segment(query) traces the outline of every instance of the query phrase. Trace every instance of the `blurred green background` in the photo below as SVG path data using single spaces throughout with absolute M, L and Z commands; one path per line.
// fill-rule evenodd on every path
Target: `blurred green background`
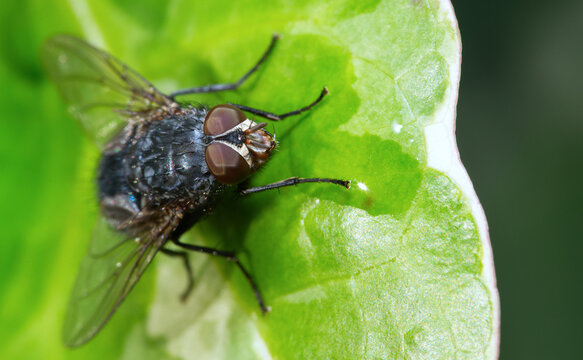
M 583 118 L 581 114 L 583 85 L 583 2 L 575 0 L 496 2 L 453 1 L 462 34 L 462 76 L 458 108 L 457 133 L 461 157 L 473 181 L 488 218 L 502 305 L 501 359 L 554 359 L 572 357 L 581 354 L 578 342 L 583 336 L 583 290 L 581 284 L 582 260 L 583 193 L 580 186 L 583 160 Z M 35 281 L 38 273 L 61 284 L 71 284 L 75 275 L 62 271 L 78 261 L 73 255 L 86 247 L 82 235 L 78 244 L 63 244 L 57 240 L 63 237 L 73 238 L 86 224 L 78 223 L 87 190 L 78 188 L 84 177 L 90 183 L 90 174 L 78 165 L 88 146 L 77 124 L 69 117 L 46 117 L 43 112 L 55 113 L 64 112 L 64 106 L 40 68 L 37 52 L 41 41 L 56 30 L 78 32 L 76 25 L 59 23 L 59 14 L 68 11 L 67 3 L 40 1 L 4 1 L 0 7 L 0 271 L 0 353 L 17 353 L 18 347 L 36 347 L 40 358 L 46 358 L 45 348 L 56 348 L 52 342 L 60 337 L 52 325 L 61 321 L 68 293 L 46 290 L 52 283 Z M 154 1 L 144 1 L 139 7 L 127 8 L 133 15 L 132 21 L 156 27 L 160 23 L 154 18 L 143 17 L 154 13 L 140 9 L 162 6 Z M 37 339 L 18 336 L 24 332 L 37 335 Z M 120 1 L 120 7 L 131 7 L 134 2 Z
M 457 120 L 457 138 L 462 160 L 471 177 L 488 219 L 501 300 L 502 320 L 501 359 L 558 359 L 581 358 L 579 342 L 583 337 L 583 260 L 583 192 L 581 188 L 583 169 L 583 2 L 576 0 L 540 1 L 458 1 L 453 1 L 462 37 L 462 71 Z

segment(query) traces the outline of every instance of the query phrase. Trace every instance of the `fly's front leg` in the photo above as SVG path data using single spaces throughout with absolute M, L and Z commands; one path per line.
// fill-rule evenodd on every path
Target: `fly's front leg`
M 237 89 L 241 85 L 252 75 L 267 58 L 272 51 L 277 41 L 281 36 L 278 34 L 273 34 L 271 42 L 267 49 L 257 63 L 235 83 L 218 84 L 214 84 L 203 86 L 190 88 L 176 91 L 170 94 L 169 93 L 169 98 L 174 99 L 176 96 L 188 94 L 205 93 L 232 90 Z
M 244 189 L 239 191 L 241 195 L 246 195 L 273 189 L 295 185 L 305 183 L 330 183 L 342 186 L 349 190 L 350 186 L 350 181 L 346 180 L 333 179 L 327 178 L 301 178 L 293 177 L 281 181 L 261 186 Z
M 329 93 L 327 87 L 324 87 L 321 92 L 317 99 L 310 104 L 299 109 L 282 114 L 278 115 L 273 113 L 249 107 L 243 105 L 228 103 L 242 110 L 267 119 L 275 121 L 280 121 L 287 117 L 291 116 L 296 115 L 309 110 L 321 102 L 324 97 Z

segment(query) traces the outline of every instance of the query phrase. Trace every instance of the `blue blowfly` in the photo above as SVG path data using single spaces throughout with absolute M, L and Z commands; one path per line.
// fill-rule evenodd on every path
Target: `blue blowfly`
M 306 111 L 320 102 L 327 93 L 326 87 L 312 104 L 280 115 L 239 104 L 220 104 L 210 108 L 179 103 L 175 98 L 182 95 L 232 90 L 237 88 L 258 69 L 272 51 L 279 37 L 274 35 L 269 46 L 255 65 L 236 82 L 189 88 L 164 95 L 140 75 L 109 54 L 74 36 L 58 35 L 47 40 L 42 47 L 42 61 L 72 113 L 93 139 L 101 151 L 96 180 L 100 213 L 87 254 L 82 262 L 65 319 L 63 336 L 65 344 L 72 347 L 80 346 L 94 337 L 108 321 L 139 279 L 158 251 L 182 259 L 188 272 L 188 283 L 182 297 L 186 298 L 193 286 L 193 278 L 187 252 L 165 248 L 169 241 L 181 248 L 226 258 L 234 263 L 245 276 L 254 292 L 263 313 L 268 309 L 252 277 L 233 252 L 180 242 L 180 237 L 200 219 L 211 212 L 227 188 L 237 184 L 242 195 L 308 182 L 332 183 L 349 188 L 349 181 L 324 178 L 291 178 L 258 187 L 245 188 L 242 183 L 265 164 L 276 145 L 273 136 L 265 130 L 266 122 L 258 123 L 248 118 L 246 112 L 275 122 Z

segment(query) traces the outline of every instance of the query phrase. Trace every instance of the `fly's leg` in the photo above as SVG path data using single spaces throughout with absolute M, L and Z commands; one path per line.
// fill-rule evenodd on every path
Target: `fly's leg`
M 301 178 L 293 177 L 281 181 L 256 187 L 249 188 L 240 190 L 240 195 L 246 195 L 273 189 L 289 186 L 305 183 L 330 183 L 342 186 L 349 190 L 350 186 L 350 181 L 344 180 L 325 178 Z
M 194 279 L 191 266 L 190 261 L 186 252 L 182 251 L 178 251 L 162 248 L 161 252 L 169 256 L 174 257 L 178 257 L 182 258 L 183 262 L 187 275 L 187 285 L 180 297 L 181 302 L 185 302 L 193 289 L 194 283 Z
M 215 256 L 223 257 L 232 262 L 236 264 L 248 281 L 252 288 L 254 292 L 259 306 L 264 314 L 268 312 L 269 310 L 265 305 L 262 297 L 257 286 L 249 273 L 241 263 L 237 257 L 234 252 L 224 251 L 206 247 L 191 244 L 187 244 L 179 241 L 178 239 L 172 238 L 171 241 L 176 245 L 182 248 L 189 250 L 196 251 Z
M 321 102 L 325 95 L 329 93 L 328 88 L 324 87 L 321 92 L 319 96 L 315 101 L 308 105 L 296 110 L 279 115 L 269 112 L 249 107 L 243 105 L 228 103 L 242 110 L 267 119 L 275 121 L 280 121 L 287 117 L 291 116 L 296 115 L 309 110 L 320 102 Z
M 237 89 L 247 78 L 253 74 L 266 59 L 272 51 L 277 41 L 281 36 L 277 34 L 273 34 L 271 42 L 267 49 L 257 63 L 235 83 L 217 84 L 213 84 L 204 86 L 189 88 L 181 90 L 176 91 L 170 94 L 168 98 L 174 99 L 176 96 L 188 94 L 205 93 L 214 92 Z

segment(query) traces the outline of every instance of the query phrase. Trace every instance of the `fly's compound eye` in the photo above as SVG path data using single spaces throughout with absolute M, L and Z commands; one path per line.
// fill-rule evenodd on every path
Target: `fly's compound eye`
M 229 185 L 236 184 L 244 180 L 250 174 L 250 167 L 242 156 L 234 149 L 220 142 L 215 142 L 207 146 L 205 154 L 207 166 L 211 172 L 219 182 Z
M 245 114 L 239 109 L 231 105 L 223 104 L 214 107 L 207 113 L 204 123 L 204 134 L 213 136 L 221 134 L 230 129 L 247 119 L 246 118 Z

